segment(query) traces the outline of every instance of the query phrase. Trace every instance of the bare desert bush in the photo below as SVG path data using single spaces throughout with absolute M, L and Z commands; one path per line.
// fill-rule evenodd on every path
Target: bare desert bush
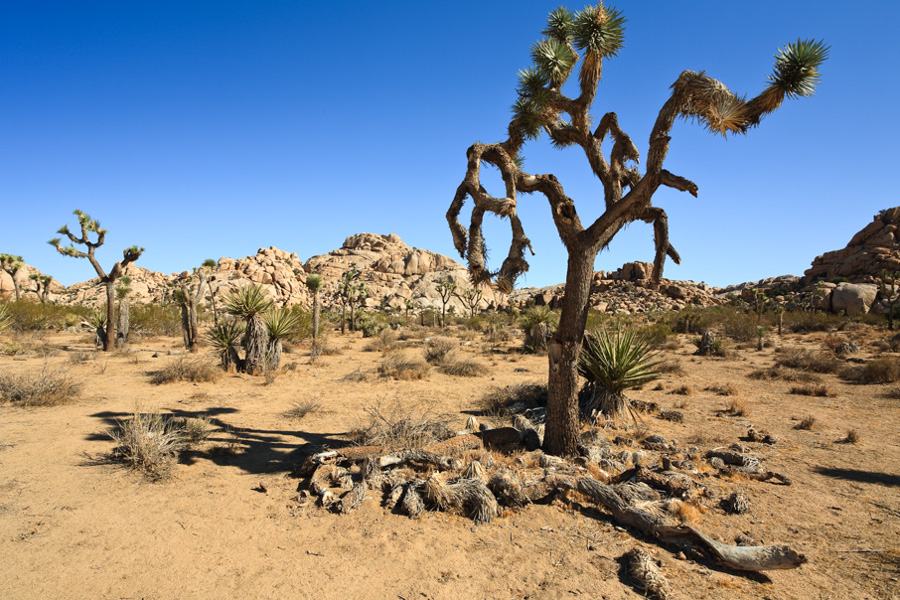
M 536 384 L 518 384 L 492 390 L 484 395 L 479 402 L 482 414 L 489 416 L 502 417 L 511 415 L 511 408 L 533 409 L 547 405 L 547 386 Z
M 815 417 L 811 416 L 806 416 L 798 423 L 792 429 L 799 430 L 811 430 L 814 428 L 816 421 Z
M 449 428 L 450 417 L 426 410 L 422 412 L 414 411 L 396 405 L 386 412 L 381 406 L 368 407 L 364 410 L 368 416 L 368 422 L 351 433 L 351 439 L 361 445 L 370 445 L 385 446 L 392 449 L 411 449 L 420 448 L 453 437 L 454 431 Z
M 807 333 L 820 331 L 824 332 L 835 331 L 847 323 L 847 316 L 823 312 L 789 311 L 784 314 L 783 321 L 784 328 L 793 333 Z
M 845 438 L 839 440 L 840 443 L 855 444 L 859 442 L 860 438 L 859 434 L 856 429 L 852 429 L 847 431 Z
M 8 373 L 0 374 L 0 399 L 15 405 L 30 407 L 59 405 L 73 400 L 81 391 L 81 384 L 73 380 L 66 368 L 62 367 L 52 367 L 45 365 L 39 373 Z
M 201 416 L 199 417 L 176 417 L 171 420 L 171 427 L 181 433 L 183 445 L 186 446 L 198 444 L 206 440 L 212 432 L 212 425 L 208 417 Z
M 188 382 L 212 382 L 217 380 L 222 371 L 206 360 L 187 356 L 180 356 L 160 370 L 152 373 L 150 381 L 156 385 L 183 381 Z
M 309 415 L 319 412 L 322 408 L 322 403 L 320 397 L 316 396 L 314 397 L 294 402 L 291 407 L 283 414 L 288 418 L 300 420 Z
M 439 367 L 440 372 L 451 376 L 474 377 L 483 376 L 489 374 L 489 368 L 485 365 L 476 361 L 468 359 L 455 359 L 451 358 L 442 362 Z
M 863 365 L 849 367 L 841 371 L 840 377 L 846 380 L 864 384 L 874 384 L 893 383 L 900 380 L 900 357 L 881 357 L 872 360 Z
M 372 337 L 372 340 L 362 349 L 367 352 L 384 352 L 396 349 L 398 346 L 399 336 L 397 332 L 388 328 L 389 329 L 384 329 Z
M 792 386 L 789 391 L 790 394 L 799 395 L 819 397 L 832 397 L 835 395 L 826 385 L 799 385 L 797 386 Z
M 831 353 L 823 352 L 811 352 L 807 350 L 796 348 L 787 349 L 780 353 L 776 361 L 776 365 L 804 371 L 819 373 L 836 373 L 841 369 L 842 365 L 841 361 L 837 360 Z
M 185 439 L 183 431 L 174 426 L 170 419 L 157 412 L 144 412 L 137 408 L 130 419 L 118 422 L 118 426 L 108 431 L 115 444 L 112 454 L 113 460 L 120 462 L 139 472 L 151 480 L 160 481 L 172 476 L 177 460 L 178 454 L 184 445 Z
M 398 352 L 392 352 L 385 357 L 379 365 L 377 370 L 380 376 L 403 380 L 416 380 L 426 378 L 430 373 L 430 365 L 422 360 L 406 357 Z
M 459 345 L 458 341 L 452 338 L 441 336 L 425 339 L 424 348 L 424 356 L 426 361 L 431 364 L 439 364 L 445 361 Z
M 747 416 L 749 412 L 745 401 L 738 398 L 733 398 L 729 403 L 725 410 L 725 415 L 738 417 L 743 416 Z
M 660 374 L 670 374 L 676 376 L 682 376 L 686 373 L 680 361 L 673 359 L 664 359 L 657 364 L 656 369 Z
M 724 384 L 718 384 L 707 386 L 704 390 L 723 396 L 733 396 L 738 394 L 739 392 L 738 388 L 734 385 L 730 383 Z

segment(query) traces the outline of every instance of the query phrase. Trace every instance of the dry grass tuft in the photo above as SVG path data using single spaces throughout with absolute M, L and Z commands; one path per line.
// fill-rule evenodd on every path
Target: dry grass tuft
M 185 438 L 183 432 L 172 424 L 170 420 L 157 412 L 146 413 L 137 409 L 131 419 L 118 422 L 118 427 L 108 431 L 116 445 L 112 452 L 113 459 L 123 463 L 152 480 L 157 481 L 166 479 L 173 474 L 179 452 L 185 444 Z
M 442 336 L 439 336 L 426 339 L 424 346 L 424 356 L 426 361 L 431 364 L 439 364 L 449 359 L 450 356 L 458 346 L 458 341 L 452 338 Z
M 295 402 L 284 414 L 285 417 L 299 420 L 304 418 L 308 415 L 318 413 L 322 408 L 322 403 L 319 397 L 314 397 L 304 400 Z
M 350 436 L 353 441 L 361 445 L 376 445 L 396 449 L 411 449 L 424 447 L 452 437 L 454 433 L 448 425 L 451 417 L 428 411 L 417 413 L 395 406 L 388 412 L 383 411 L 380 405 L 364 409 L 369 418 L 368 423 L 352 432 Z
M 668 374 L 676 376 L 684 376 L 686 373 L 681 363 L 677 360 L 671 359 L 667 359 L 659 362 L 655 368 L 659 372 L 662 374 Z
M 793 429 L 798 430 L 811 430 L 814 428 L 816 421 L 815 417 L 808 415 L 802 419 L 799 423 L 794 426 Z
M 442 363 L 439 368 L 440 372 L 452 376 L 475 377 L 487 375 L 489 372 L 489 368 L 483 364 L 473 360 L 461 359 L 463 360 L 447 360 Z
M 749 413 L 748 409 L 744 400 L 737 398 L 733 398 L 730 402 L 725 411 L 729 416 L 747 416 Z
M 857 444 L 860 440 L 859 434 L 856 429 L 852 429 L 847 432 L 846 437 L 839 441 L 842 443 L 851 444 Z
M 69 354 L 67 359 L 69 364 L 76 365 L 83 364 L 89 361 L 96 360 L 97 356 L 97 352 L 87 352 L 78 351 Z
M 0 375 L 0 400 L 21 406 L 51 406 L 66 403 L 72 400 L 80 393 L 82 386 L 71 378 L 67 369 L 62 367 L 50 367 L 45 364 L 39 373 L 13 373 Z
M 395 350 L 398 346 L 399 336 L 397 332 L 391 329 L 384 329 L 367 344 L 362 350 L 366 352 L 385 352 Z
M 212 432 L 212 425 L 208 417 L 179 417 L 171 419 L 171 426 L 181 433 L 184 444 L 189 445 L 198 444 L 206 440 Z
M 825 385 L 799 385 L 797 386 L 792 386 L 789 391 L 790 394 L 799 395 L 819 397 L 833 397 L 837 394 L 833 392 Z
M 183 381 L 196 383 L 201 382 L 215 382 L 221 374 L 221 370 L 205 359 L 183 356 L 179 357 L 151 375 L 150 382 L 156 385 Z
M 849 367 L 840 372 L 840 378 L 864 384 L 872 384 L 893 383 L 900 380 L 900 358 L 896 357 L 881 357 L 870 361 L 864 365 Z
M 718 384 L 709 386 L 705 388 L 704 387 L 705 391 L 711 392 L 721 396 L 734 396 L 739 394 L 739 389 L 734 385 L 730 383 L 724 384 Z
M 694 394 L 694 391 L 692 387 L 688 385 L 683 385 L 670 391 L 671 394 L 686 396 L 690 396 Z
M 393 352 L 386 356 L 377 369 L 380 376 L 403 380 L 416 380 L 426 378 L 430 373 L 430 365 L 422 360 L 406 358 L 401 353 Z
M 824 352 L 818 352 L 814 353 L 803 349 L 791 348 L 782 352 L 776 362 L 776 365 L 799 370 L 818 373 L 836 373 L 842 368 L 842 362 L 836 359 L 832 353 Z
M 817 383 L 821 381 L 821 377 L 812 373 L 791 369 L 780 365 L 776 365 L 765 369 L 757 370 L 748 374 L 749 378 L 757 380 L 773 380 L 778 379 L 789 382 L 796 382 Z

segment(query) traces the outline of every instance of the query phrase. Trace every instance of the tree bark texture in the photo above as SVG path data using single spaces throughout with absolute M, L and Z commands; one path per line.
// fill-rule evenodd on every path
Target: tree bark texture
M 264 370 L 266 363 L 266 358 L 268 342 L 268 335 L 263 317 L 259 315 L 255 315 L 248 320 L 244 341 L 245 354 L 244 365 L 244 372 L 251 374 L 259 374 Z
M 112 351 L 115 347 L 117 329 L 116 324 L 115 286 L 115 279 L 109 277 L 106 282 L 107 294 L 107 319 L 106 334 L 104 344 L 104 351 Z
M 319 293 L 317 290 L 313 295 L 312 330 L 312 337 L 314 341 L 318 339 L 320 315 L 320 310 Z
M 116 344 L 120 347 L 127 345 L 130 331 L 130 302 L 128 298 L 124 297 L 119 301 L 118 312 L 117 333 Z

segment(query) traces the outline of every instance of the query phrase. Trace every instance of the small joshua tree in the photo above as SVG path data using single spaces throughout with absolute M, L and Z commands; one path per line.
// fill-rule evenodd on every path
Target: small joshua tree
M 254 374 L 259 374 L 263 372 L 266 366 L 266 359 L 268 348 L 268 334 L 263 315 L 271 309 L 273 305 L 272 301 L 267 297 L 261 285 L 250 285 L 231 291 L 225 299 L 225 311 L 229 314 L 244 321 L 245 325 L 243 344 L 245 355 L 242 365 L 242 370 L 247 373 Z
M 351 288 L 352 294 L 350 304 L 350 331 L 356 331 L 356 323 L 357 307 L 361 310 L 364 306 L 364 302 L 369 294 L 369 289 L 365 283 L 366 282 L 360 282 Z
M 16 276 L 18 272 L 24 265 L 22 256 L 17 256 L 9 254 L 0 254 L 0 268 L 8 274 L 9 274 L 13 282 L 15 297 L 17 301 L 20 299 L 20 288 Z
M 349 269 L 342 276 L 340 281 L 336 284 L 335 297 L 340 303 L 342 308 L 341 317 L 341 334 L 345 333 L 346 312 L 349 304 L 352 313 L 355 300 L 357 281 L 360 277 L 360 273 L 355 264 L 351 264 Z
M 211 270 L 215 268 L 216 264 L 212 259 L 206 259 L 199 268 L 194 268 L 192 274 L 182 278 L 177 283 L 178 287 L 174 295 L 176 300 L 181 307 L 183 335 L 185 348 L 192 353 L 198 352 L 198 342 L 200 337 L 198 316 L 199 304 L 203 296 L 207 283 L 208 276 Z
M 101 267 L 95 256 L 95 250 L 103 245 L 108 230 L 100 228 L 100 223 L 81 211 L 76 209 L 74 213 L 78 219 L 81 231 L 80 238 L 72 233 L 66 225 L 59 229 L 58 233 L 67 236 L 72 244 L 63 248 L 60 237 L 52 239 L 48 242 L 57 249 L 62 255 L 77 258 L 87 258 L 98 275 L 100 282 L 106 286 L 107 298 L 107 325 L 105 333 L 104 351 L 112 351 L 115 345 L 116 335 L 115 285 L 117 280 L 125 274 L 126 267 L 140 258 L 144 249 L 137 246 L 132 246 L 123 250 L 123 259 L 115 263 L 108 274 Z M 76 249 L 75 244 L 87 247 L 87 253 Z M 92 242 L 89 234 L 96 234 L 96 240 Z
M 438 283 L 435 288 L 438 292 L 441 298 L 442 303 L 441 316 L 441 328 L 445 327 L 446 308 L 456 289 L 457 284 L 446 278 Z
M 264 315 L 264 320 L 268 337 L 268 343 L 266 355 L 266 368 L 272 370 L 277 370 L 280 365 L 283 348 L 283 340 L 290 337 L 296 333 L 300 322 L 299 313 L 283 306 L 282 308 L 271 310 Z
M 320 315 L 320 293 L 323 287 L 323 279 L 321 275 L 317 274 L 309 274 L 306 279 L 306 286 L 313 296 L 312 329 L 313 344 L 318 338 Z
M 42 304 L 46 303 L 49 297 L 50 287 L 52 280 L 52 276 L 35 273 L 29 275 L 29 279 L 35 282 L 36 288 L 35 292 L 39 297 L 40 301 Z
M 127 275 L 123 275 L 115 289 L 118 300 L 116 346 L 121 347 L 127 344 L 130 328 L 130 301 L 128 297 L 131 287 L 132 278 Z
M 493 282 L 500 292 L 510 293 L 518 277 L 528 269 L 524 251 L 532 247 L 516 211 L 519 194 L 539 193 L 547 198 L 556 229 L 568 253 L 567 272 L 559 326 L 549 346 L 548 406 L 544 451 L 558 455 L 576 455 L 578 442 L 577 369 L 589 307 L 591 277 L 596 257 L 623 227 L 638 220 L 654 225 L 655 251 L 651 280 L 659 283 L 666 255 L 679 263 L 680 257 L 669 241 L 667 213 L 651 203 L 660 186 L 697 195 L 698 185 L 663 168 L 677 117 L 698 121 L 715 134 L 746 134 L 787 99 L 812 95 L 829 48 L 821 41 L 799 40 L 779 51 L 767 86 L 758 97 L 747 100 L 703 72 L 683 71 L 671 87 L 671 93 L 659 112 L 651 131 L 643 174 L 638 168 L 639 150 L 619 124 L 616 113 L 610 112 L 595 120 L 590 114 L 601 78 L 603 62 L 616 56 L 623 46 L 626 19 L 619 10 L 599 3 L 574 14 L 563 6 L 550 13 L 543 39 L 532 45 L 533 66 L 519 72 L 519 83 L 505 142 L 474 144 L 467 149 L 467 169 L 446 215 L 457 251 L 467 260 L 473 283 Z M 603 186 L 603 213 L 592 223 L 582 224 L 573 199 L 567 196 L 561 182 L 554 175 L 525 173 L 521 153 L 526 141 L 537 138 L 546 133 L 556 148 L 580 147 L 591 170 Z M 512 235 L 509 253 L 496 273 L 488 270 L 482 223 L 487 212 L 509 220 Z M 499 169 L 505 189 L 501 197 L 491 196 L 479 178 L 485 163 Z M 580 63 L 576 98 L 563 95 L 564 85 Z M 468 229 L 459 222 L 459 216 L 467 197 L 474 203 Z M 602 144 L 611 137 L 606 156 Z
M 900 298 L 900 294 L 897 293 L 897 284 L 900 277 L 900 272 L 888 273 L 887 269 L 883 269 L 882 275 L 879 279 L 880 289 L 880 294 L 882 298 L 888 305 L 887 317 L 889 330 L 894 330 L 894 312 L 895 306 Z
M 474 317 L 476 310 L 482 299 L 483 295 L 483 288 L 474 286 L 464 290 L 462 294 L 456 293 L 456 297 L 460 300 L 464 307 L 468 310 L 470 318 Z

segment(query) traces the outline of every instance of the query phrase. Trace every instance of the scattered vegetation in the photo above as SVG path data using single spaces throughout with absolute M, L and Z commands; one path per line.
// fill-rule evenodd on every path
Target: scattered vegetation
M 426 339 L 424 346 L 424 350 L 425 360 L 431 364 L 439 364 L 445 361 L 458 346 L 458 341 L 452 338 L 443 336 L 437 336 Z
M 811 430 L 814 428 L 816 421 L 815 417 L 808 415 L 798 422 L 792 429 L 799 430 Z
M 513 412 L 521 412 L 527 409 L 533 409 L 547 406 L 547 386 L 535 384 L 516 384 L 493 390 L 485 394 L 480 400 L 481 413 L 486 416 L 502 417 L 508 416 Z
M 440 364 L 439 369 L 442 373 L 453 376 L 474 377 L 487 375 L 489 371 L 487 366 L 477 361 L 468 359 L 451 359 L 445 361 Z
M 288 418 L 300 420 L 309 415 L 317 413 L 322 409 L 322 403 L 320 398 L 317 396 L 294 402 L 292 405 L 284 414 Z
M 857 366 L 851 366 L 841 371 L 840 377 L 846 380 L 864 384 L 880 384 L 897 382 L 900 378 L 900 358 L 891 356 L 876 358 L 863 365 Z
M 123 463 L 152 480 L 158 481 L 166 479 L 172 475 L 177 459 L 178 453 L 184 445 L 184 436 L 181 430 L 173 426 L 170 420 L 157 412 L 147 413 L 137 409 L 129 420 L 118 421 L 118 426 L 108 431 L 115 444 L 112 454 L 114 460 Z
M 820 397 L 831 397 L 837 395 L 824 385 L 801 385 L 797 386 L 792 386 L 789 391 L 790 394 Z
M 40 371 L 35 373 L 19 372 L 0 374 L 0 399 L 15 405 L 27 407 L 50 406 L 67 403 L 75 399 L 81 391 L 82 386 L 72 378 L 67 369 L 63 367 L 51 367 L 45 364 Z
M 396 405 L 387 412 L 380 406 L 369 407 L 364 410 L 369 418 L 367 423 L 351 433 L 351 437 L 355 443 L 362 445 L 374 445 L 397 449 L 411 449 L 420 448 L 453 437 L 454 431 L 449 428 L 449 416 L 426 411 L 421 412 L 408 410 Z
M 429 364 L 419 359 L 409 358 L 398 352 L 390 352 L 382 361 L 378 367 L 378 374 L 383 377 L 388 377 L 401 380 L 412 380 L 423 379 L 429 375 L 431 369 Z
M 150 381 L 156 385 L 177 382 L 214 382 L 220 377 L 220 371 L 207 361 L 203 359 L 182 355 L 152 374 Z

